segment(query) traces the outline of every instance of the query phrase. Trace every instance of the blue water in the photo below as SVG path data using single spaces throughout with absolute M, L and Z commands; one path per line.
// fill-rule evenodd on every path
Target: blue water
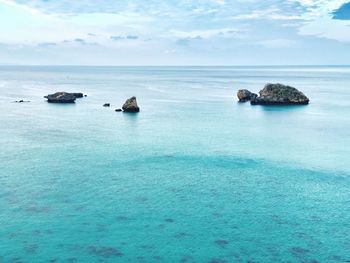
M 350 262 L 350 67 L 68 67 L 3 67 L 0 72 L 0 262 L 247 262 Z M 294 86 L 303 91 L 312 101 L 309 106 L 267 107 L 236 103 L 236 89 L 245 88 L 257 92 L 268 82 L 280 82 Z M 57 91 L 84 92 L 88 97 L 80 99 L 73 105 L 48 104 L 42 96 Z M 136 95 L 142 112 L 134 115 L 114 112 L 129 97 Z M 11 103 L 20 99 L 30 100 L 30 103 Z M 112 108 L 101 107 L 106 102 L 112 103 Z

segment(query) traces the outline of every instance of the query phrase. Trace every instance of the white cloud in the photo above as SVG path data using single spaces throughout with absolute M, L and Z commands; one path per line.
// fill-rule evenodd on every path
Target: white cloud
M 350 42 L 350 21 L 342 20 L 334 20 L 331 13 L 349 0 L 332 0 L 334 1 L 326 0 L 295 0 L 304 6 L 308 7 L 306 12 L 304 15 L 306 22 L 301 25 L 298 32 L 302 35 L 315 36 L 315 37 L 324 38 L 335 40 L 342 42 Z

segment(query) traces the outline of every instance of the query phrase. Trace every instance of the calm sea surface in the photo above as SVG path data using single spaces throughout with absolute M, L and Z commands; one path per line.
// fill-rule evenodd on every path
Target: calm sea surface
M 0 262 L 244 262 L 350 262 L 350 67 L 39 67 L 1 66 L 0 74 Z M 303 91 L 312 101 L 308 106 L 272 107 L 237 104 L 236 89 L 246 88 L 257 93 L 268 82 L 279 82 L 294 86 Z M 72 105 L 48 104 L 43 96 L 56 91 L 81 92 L 88 95 Z M 142 112 L 135 115 L 115 112 L 114 108 L 120 108 L 125 99 L 136 95 Z M 11 103 L 20 99 L 30 100 L 30 103 Z M 101 107 L 106 102 L 112 103 L 112 108 Z

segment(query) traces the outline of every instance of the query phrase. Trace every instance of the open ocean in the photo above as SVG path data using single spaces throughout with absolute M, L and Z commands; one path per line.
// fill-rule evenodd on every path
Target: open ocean
M 42 67 L 0 66 L 0 262 L 199 262 L 350 262 L 350 67 Z M 308 106 L 255 106 L 237 103 L 236 90 L 244 88 L 257 92 L 268 82 L 289 84 L 304 92 L 312 100 Z M 43 96 L 57 91 L 82 92 L 88 96 L 71 105 L 48 104 Z M 142 112 L 136 114 L 118 113 L 113 110 L 121 107 L 125 100 L 135 94 Z M 20 99 L 30 100 L 30 103 L 11 103 Z M 112 103 L 112 108 L 101 107 L 106 102 Z

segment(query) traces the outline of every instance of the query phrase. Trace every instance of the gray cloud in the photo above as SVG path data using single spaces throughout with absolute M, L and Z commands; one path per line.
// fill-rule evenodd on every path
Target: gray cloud
M 139 39 L 139 37 L 135 35 L 129 35 L 125 36 L 117 35 L 115 36 L 111 36 L 110 39 L 115 41 L 124 40 L 135 40 Z

